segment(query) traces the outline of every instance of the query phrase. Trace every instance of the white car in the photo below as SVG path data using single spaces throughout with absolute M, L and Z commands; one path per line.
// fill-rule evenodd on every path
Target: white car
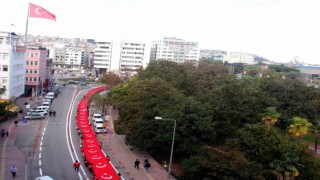
M 95 128 L 95 132 L 98 133 L 106 133 L 107 131 L 103 126 L 103 124 L 96 124 Z
M 35 180 L 55 180 L 49 176 L 42 176 L 40 177 L 35 178 Z
M 101 114 L 95 113 L 94 115 L 93 113 L 92 120 L 95 121 L 93 120 L 97 118 L 101 119 L 102 118 Z
M 104 122 L 102 118 L 96 118 L 96 120 L 95 118 L 93 122 L 95 127 L 98 125 L 96 124 L 103 124 Z
M 25 118 L 30 120 L 31 118 L 31 120 L 36 119 L 44 119 L 45 118 L 44 114 L 40 113 L 36 114 L 31 114 L 24 117 Z

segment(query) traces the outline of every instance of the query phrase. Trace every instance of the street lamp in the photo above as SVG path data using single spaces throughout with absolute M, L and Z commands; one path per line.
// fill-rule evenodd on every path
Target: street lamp
M 164 119 L 161 117 L 154 117 L 155 120 L 170 121 L 174 121 L 174 127 L 173 132 L 172 143 L 170 157 L 168 172 L 168 179 L 170 179 L 171 174 L 172 160 L 173 156 L 174 142 L 175 137 L 176 125 L 176 120 L 174 119 Z

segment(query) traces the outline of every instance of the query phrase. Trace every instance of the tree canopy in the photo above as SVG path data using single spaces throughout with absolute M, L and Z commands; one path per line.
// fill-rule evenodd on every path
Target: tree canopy
M 164 118 L 177 120 L 177 125 L 174 151 L 184 162 L 184 169 L 189 175 L 184 179 L 190 179 L 201 173 L 200 179 L 246 179 L 253 176 L 258 180 L 276 176 L 270 166 L 271 161 L 276 165 L 288 151 L 299 158 L 297 169 L 300 177 L 307 179 L 320 178 L 319 174 L 316 170 L 319 166 L 311 151 L 293 136 L 289 135 L 287 129 L 289 125 L 289 120 L 295 117 L 305 118 L 312 122 L 319 118 L 320 102 L 319 91 L 304 84 L 294 79 L 283 79 L 276 76 L 267 78 L 251 77 L 238 79 L 233 75 L 229 75 L 226 66 L 219 64 L 214 64 L 202 61 L 196 64 L 192 63 L 179 64 L 169 61 L 156 61 L 149 64 L 147 68 L 138 73 L 135 77 L 129 79 L 117 86 L 113 87 L 108 95 L 109 101 L 119 108 L 119 120 L 115 123 L 116 133 L 125 134 L 127 143 L 140 149 L 147 150 L 152 153 L 164 153 L 170 151 L 172 138 L 173 122 L 157 121 L 153 117 L 160 116 Z M 264 125 L 261 120 L 267 117 L 272 121 L 276 120 L 273 126 Z M 190 164 L 196 165 L 192 168 Z

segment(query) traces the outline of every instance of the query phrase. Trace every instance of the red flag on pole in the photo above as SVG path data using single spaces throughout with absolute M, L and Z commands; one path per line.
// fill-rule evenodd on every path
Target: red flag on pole
M 30 10 L 29 13 L 29 17 L 39 18 L 43 18 L 56 21 L 56 16 L 50 12 L 43 8 L 37 5 L 30 3 L 29 2 L 29 6 Z

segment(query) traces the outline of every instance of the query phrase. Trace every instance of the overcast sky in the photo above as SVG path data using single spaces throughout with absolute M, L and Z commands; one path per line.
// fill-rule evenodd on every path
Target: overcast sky
M 29 2 L 39 5 L 56 15 L 57 21 L 34 18 L 29 18 L 29 34 L 56 36 L 71 38 L 92 38 L 98 40 L 141 40 L 147 43 L 168 36 L 174 36 L 187 40 L 199 41 L 201 48 L 226 50 L 231 51 L 242 51 L 255 54 L 280 62 L 288 62 L 296 56 L 302 61 L 309 63 L 320 64 L 320 0 L 196 0 L 89 0 L 65 0 L 61 1 L 51 0 L 33 0 Z M 10 24 L 15 24 L 13 31 L 24 34 L 27 14 L 28 0 L 2 0 L 0 15 L 0 30 L 10 30 Z

